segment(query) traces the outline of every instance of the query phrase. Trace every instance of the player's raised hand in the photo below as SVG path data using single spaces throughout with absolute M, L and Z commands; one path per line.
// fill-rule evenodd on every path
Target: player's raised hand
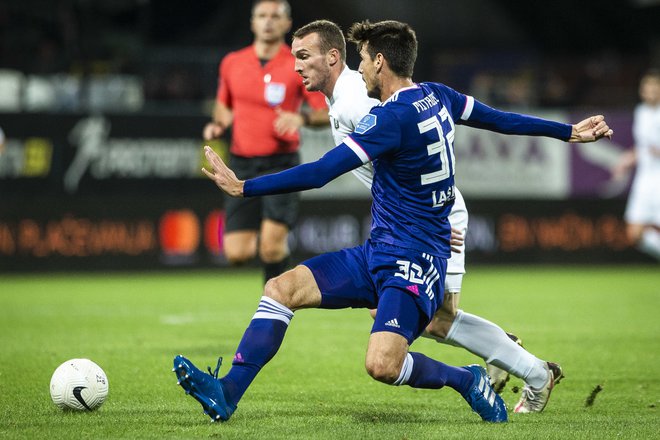
M 573 124 L 572 133 L 569 142 L 574 142 L 583 143 L 592 142 L 604 137 L 611 139 L 613 132 L 607 124 L 603 115 L 599 115 L 595 116 L 592 116 L 574 125 Z
M 205 146 L 204 149 L 205 156 L 211 165 L 214 172 L 210 172 L 204 168 L 201 170 L 212 180 L 213 180 L 220 189 L 232 197 L 242 197 L 243 193 L 244 181 L 238 179 L 233 171 L 226 166 L 222 160 L 209 146 Z

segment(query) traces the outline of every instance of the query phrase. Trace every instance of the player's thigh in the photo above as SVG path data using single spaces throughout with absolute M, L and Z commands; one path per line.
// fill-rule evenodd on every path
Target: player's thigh
M 421 311 L 419 302 L 414 294 L 404 289 L 397 287 L 386 287 L 380 294 L 375 318 L 371 331 L 372 333 L 385 332 L 395 333 L 403 337 L 409 345 L 420 336 L 429 322 L 429 317 Z
M 428 322 L 428 317 L 419 309 L 419 305 L 413 293 L 398 287 L 385 287 L 380 295 L 378 306 L 367 351 L 366 362 L 366 368 L 370 375 L 380 381 L 387 383 L 393 383 L 399 376 L 410 344 L 421 334 Z
M 296 310 L 306 308 L 314 308 L 319 306 L 321 302 L 321 293 L 314 277 L 308 266 L 299 265 L 294 268 L 280 275 L 269 280 L 266 284 L 264 291 L 264 295 L 269 297 L 284 305 L 292 310 Z
M 380 381 L 387 383 L 391 383 L 395 382 L 401 371 L 406 356 L 408 352 L 409 346 L 405 337 L 396 333 L 386 331 L 371 333 L 368 345 L 365 362 L 365 366 L 370 376 Z
M 376 308 L 378 299 L 373 281 L 369 272 L 363 245 L 352 248 L 344 249 L 339 251 L 323 254 L 300 263 L 308 268 L 313 275 L 321 294 L 320 308 L 332 309 L 349 308 Z

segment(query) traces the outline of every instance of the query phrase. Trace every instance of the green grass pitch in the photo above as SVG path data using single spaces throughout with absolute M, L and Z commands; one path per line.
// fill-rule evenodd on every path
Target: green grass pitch
M 541 438 L 545 439 L 588 438 L 660 438 L 660 271 L 657 266 L 577 267 L 473 267 L 464 280 L 461 308 L 493 320 L 522 338 L 526 347 L 538 356 L 561 363 L 567 377 L 558 385 L 544 414 L 511 415 L 508 425 L 485 425 L 453 390 L 417 390 L 380 384 L 368 377 L 362 365 L 371 322 L 365 310 L 322 311 L 308 310 L 297 312 L 279 353 L 258 376 L 228 423 L 212 425 L 195 400 L 183 394 L 171 370 L 173 357 L 181 352 L 201 367 L 214 366 L 218 355 L 226 358 L 225 371 L 261 296 L 261 275 L 255 271 L 218 271 L 130 274 L 48 275 L 0 275 L 0 438 L 94 438 L 353 439 Z M 110 397 L 98 411 L 87 413 L 62 412 L 51 402 L 49 394 L 50 375 L 61 362 L 73 357 L 87 357 L 98 363 L 109 376 Z M 419 339 L 412 348 L 455 366 L 478 361 L 466 351 Z M 502 395 L 511 409 L 520 396 L 512 390 L 522 382 L 513 378 Z M 584 403 L 597 385 L 604 387 L 590 407 Z

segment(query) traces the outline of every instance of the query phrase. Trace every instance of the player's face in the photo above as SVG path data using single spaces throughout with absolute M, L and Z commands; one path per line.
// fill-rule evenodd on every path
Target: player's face
M 639 93 L 641 98 L 644 103 L 651 105 L 655 105 L 660 104 L 660 81 L 654 77 L 646 77 L 641 81 Z
M 327 53 L 321 53 L 319 37 L 317 33 L 312 33 L 300 38 L 294 38 L 292 45 L 292 53 L 295 57 L 295 71 L 302 77 L 305 88 L 309 91 L 322 91 L 327 97 L 332 91 L 326 90 L 331 76 L 330 69 L 331 63 L 336 62 L 336 57 L 333 50 Z
M 251 29 L 255 36 L 255 40 L 260 42 L 271 43 L 283 40 L 286 33 L 290 30 L 291 24 L 291 20 L 286 14 L 284 5 L 274 2 L 267 1 L 258 4 L 255 8 L 251 20 Z
M 381 100 L 381 88 L 377 74 L 376 60 L 372 60 L 371 57 L 367 51 L 367 44 L 364 44 L 360 51 L 361 62 L 357 71 L 361 74 L 366 86 L 368 96 L 377 99 Z

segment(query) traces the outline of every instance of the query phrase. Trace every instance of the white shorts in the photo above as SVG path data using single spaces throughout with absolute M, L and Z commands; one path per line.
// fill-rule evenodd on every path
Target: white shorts
M 660 226 L 660 176 L 652 175 L 649 173 L 639 173 L 635 176 L 629 196 L 624 217 L 627 223 L 633 224 L 652 225 L 656 225 Z
M 463 275 L 465 272 L 465 242 L 461 247 L 461 253 L 452 252 L 450 257 L 447 262 L 447 272 L 445 284 L 445 290 L 448 292 L 460 292 Z M 464 198 L 460 192 L 456 187 L 456 198 L 452 209 L 449 215 L 449 220 L 452 228 L 456 228 L 462 231 L 464 238 L 466 237 L 468 225 L 468 214 Z

